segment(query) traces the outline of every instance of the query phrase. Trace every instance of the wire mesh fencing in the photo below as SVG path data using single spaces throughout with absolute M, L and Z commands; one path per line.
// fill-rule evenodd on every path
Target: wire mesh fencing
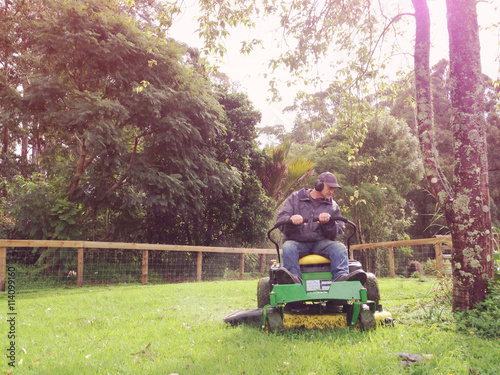
M 0 243 L 0 249 L 5 252 L 4 269 L 15 270 L 17 289 L 23 290 L 67 286 L 127 283 L 167 283 L 258 278 L 267 275 L 269 267 L 277 257 L 275 251 L 268 249 L 245 249 L 195 248 L 191 252 L 188 247 L 180 251 L 108 248 L 58 247 L 3 247 Z M 426 274 L 436 274 L 439 263 L 435 260 L 441 255 L 436 253 L 436 244 L 415 244 L 403 246 L 368 248 L 369 244 L 365 248 L 352 251 L 353 258 L 360 261 L 365 271 L 374 273 L 378 277 L 401 276 L 401 277 L 422 276 Z M 2 267 L 0 253 L 0 268 Z
M 147 283 L 174 283 L 200 281 L 226 280 L 248 278 L 257 278 L 265 272 L 262 265 L 271 263 L 271 256 L 264 254 L 210 253 L 202 253 L 200 257 L 198 252 L 162 251 L 147 251 Z M 76 286 L 78 281 L 78 248 L 51 248 L 45 249 L 13 248 L 7 250 L 6 259 L 6 268 L 16 271 L 16 284 L 18 290 L 71 286 Z M 83 259 L 83 270 L 81 278 L 83 284 L 94 284 L 141 283 L 144 279 L 144 262 L 142 250 L 85 249 Z
M 357 250 L 353 252 L 353 258 L 359 261 L 362 265 L 365 271 L 373 273 L 378 277 L 391 277 L 391 267 L 395 277 L 421 277 L 425 275 L 431 275 L 435 276 L 439 271 L 436 261 L 437 256 L 434 244 L 421 244 L 419 245 L 393 247 L 393 263 L 391 266 L 391 258 L 389 248 L 372 248 Z

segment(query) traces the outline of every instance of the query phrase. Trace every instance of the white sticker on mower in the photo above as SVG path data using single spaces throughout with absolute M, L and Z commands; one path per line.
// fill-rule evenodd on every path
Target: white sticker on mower
M 319 290 L 324 291 L 328 291 L 332 282 L 332 280 L 306 280 L 306 290 L 307 292 L 311 291 L 315 291 Z

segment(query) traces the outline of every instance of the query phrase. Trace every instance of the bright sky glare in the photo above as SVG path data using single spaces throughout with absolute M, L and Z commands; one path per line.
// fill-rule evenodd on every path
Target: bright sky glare
M 264 74 L 269 72 L 267 65 L 270 58 L 275 57 L 277 53 L 273 41 L 277 38 L 282 38 L 280 32 L 275 30 L 272 22 L 257 23 L 256 29 L 252 30 L 243 29 L 230 30 L 231 36 L 226 40 L 225 44 L 227 51 L 221 70 L 229 76 L 232 80 L 240 83 L 243 91 L 247 93 L 256 108 L 262 112 L 263 116 L 260 126 L 265 126 L 283 124 L 288 130 L 293 125 L 294 113 L 283 113 L 283 108 L 292 104 L 296 92 L 299 88 L 283 86 L 281 93 L 284 101 L 277 103 L 268 103 L 268 79 L 264 78 Z M 486 0 L 477 4 L 481 43 L 481 57 L 483 73 L 494 79 L 500 78 L 500 67 L 499 63 L 500 49 L 500 30 L 487 27 L 500 20 L 500 9 L 495 0 Z M 446 7 L 445 0 L 428 0 L 431 16 L 431 66 L 443 58 L 449 59 L 448 52 L 448 34 L 446 26 Z M 195 31 L 198 27 L 195 20 L 197 7 L 196 0 L 187 0 L 184 12 L 175 22 L 169 34 L 176 39 L 194 47 L 201 47 L 202 43 Z M 249 56 L 240 55 L 239 51 L 241 41 L 251 38 L 259 38 L 264 40 L 264 49 L 257 47 Z M 385 9 L 399 9 L 399 13 L 413 13 L 413 8 L 410 0 L 381 0 Z M 408 26 L 408 50 L 412 52 L 412 43 L 415 32 L 415 26 L 412 17 L 406 17 L 406 22 Z M 394 61 L 393 64 L 406 65 L 410 70 L 413 64 L 413 57 L 409 55 L 400 58 L 399 62 Z M 312 87 L 307 90 L 318 91 L 323 87 Z M 319 66 L 318 74 L 325 74 Z

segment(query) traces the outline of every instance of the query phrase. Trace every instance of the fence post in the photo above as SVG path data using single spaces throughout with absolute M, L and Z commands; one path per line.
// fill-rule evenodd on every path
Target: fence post
M 443 261 L 442 244 L 441 242 L 434 244 L 435 249 L 436 265 L 436 270 L 440 273 L 442 273 L 443 267 Z
M 2 247 L 1 249 L 0 247 L 0 291 L 5 291 L 6 289 L 6 247 Z
M 142 285 L 147 285 L 148 281 L 148 250 L 146 249 L 147 250 L 142 250 Z
M 79 246 L 78 251 L 77 271 L 77 286 L 82 288 L 83 284 L 83 275 L 84 255 L 84 248 Z
M 391 278 L 395 278 L 395 272 L 394 253 L 394 249 L 393 247 L 389 247 L 388 250 L 389 260 L 390 272 L 390 276 Z
M 244 272 L 245 258 L 245 254 L 243 253 L 241 254 L 240 255 L 240 280 L 242 280 L 244 276 Z
M 197 276 L 196 281 L 198 281 L 198 282 L 202 280 L 202 257 L 203 253 L 202 252 L 198 252 L 197 259 Z
M 264 274 L 266 271 L 266 254 L 260 254 L 260 265 L 259 270 L 260 274 Z

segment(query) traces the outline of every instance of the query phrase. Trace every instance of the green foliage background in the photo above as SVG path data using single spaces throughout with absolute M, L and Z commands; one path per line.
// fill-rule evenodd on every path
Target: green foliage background
M 165 27 L 146 17 L 144 12 L 155 10 L 143 3 L 132 9 L 113 1 L 96 0 L 91 2 L 69 1 L 13 3 L 5 14 L 11 29 L 3 29 L 5 53 L 2 74 L 2 110 L 4 133 L 4 146 L 1 158 L 3 174 L 2 187 L 2 236 L 9 238 L 141 241 L 211 245 L 217 242 L 242 246 L 257 242 L 271 213 L 270 205 L 253 170 L 252 161 L 260 152 L 256 146 L 255 126 L 260 119 L 260 113 L 254 109 L 244 94 L 235 92 L 226 78 L 216 85 L 203 68 L 203 63 L 194 51 L 164 36 Z M 22 144 L 21 155 L 16 151 L 16 144 Z

